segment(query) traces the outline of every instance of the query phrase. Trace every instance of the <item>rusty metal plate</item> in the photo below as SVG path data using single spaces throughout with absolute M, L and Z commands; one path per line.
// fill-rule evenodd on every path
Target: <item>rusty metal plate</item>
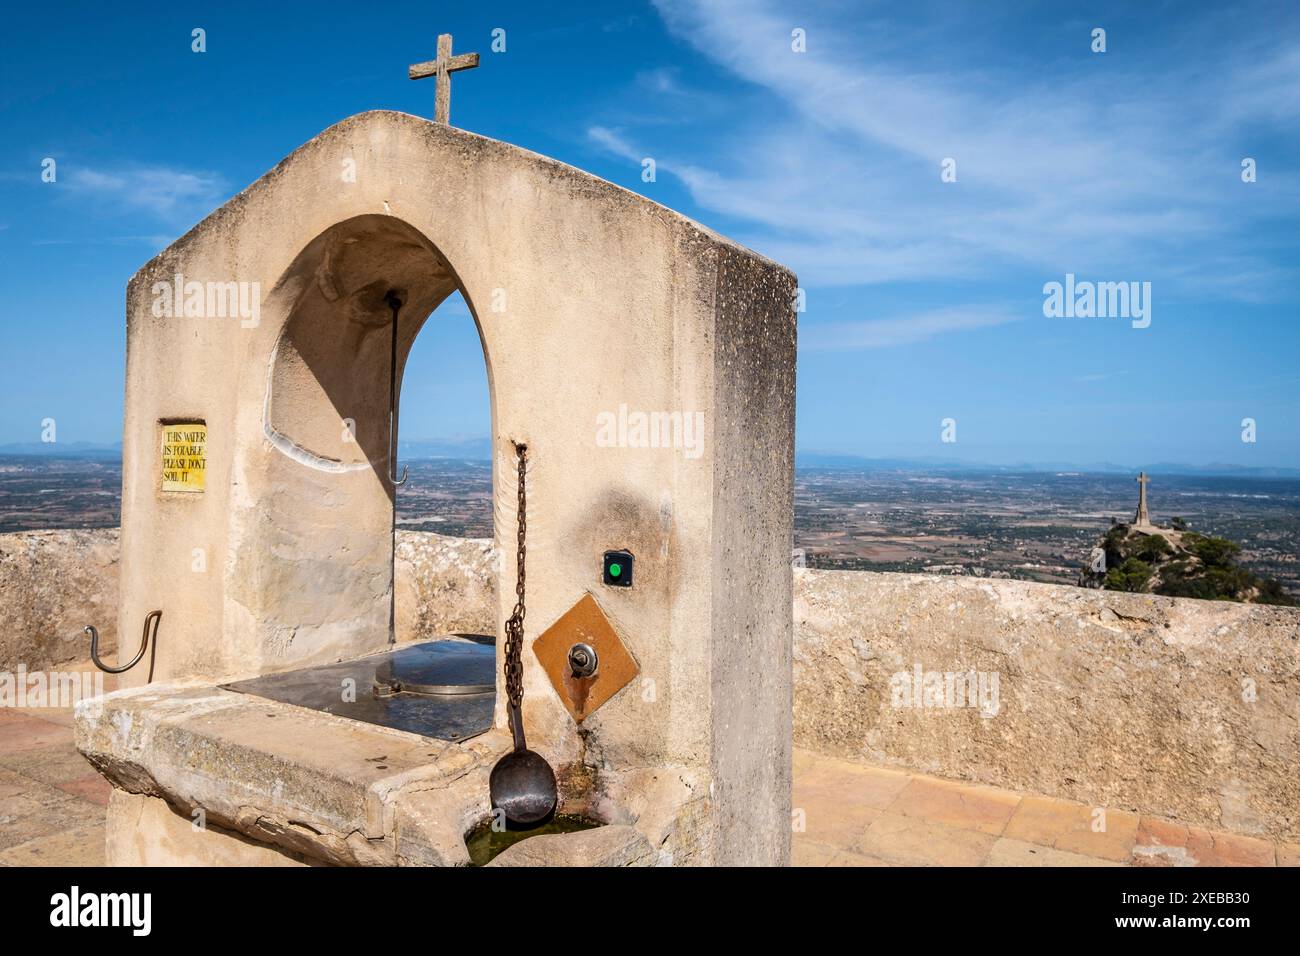
M 639 673 L 638 665 L 593 597 L 589 592 L 533 642 L 533 651 L 573 719 L 580 723 L 621 690 Z M 569 663 L 569 651 L 576 644 L 586 644 L 595 649 L 598 659 L 597 671 L 590 677 L 576 677 Z

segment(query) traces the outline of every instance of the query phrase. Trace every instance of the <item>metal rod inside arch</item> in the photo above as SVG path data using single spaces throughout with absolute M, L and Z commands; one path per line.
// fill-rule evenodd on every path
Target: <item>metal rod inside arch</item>
M 396 410 L 397 406 L 396 371 L 398 343 L 398 329 L 399 313 L 403 303 L 395 291 L 390 290 L 384 298 L 392 313 L 390 367 L 389 435 L 388 440 L 388 477 L 395 487 L 402 485 L 407 481 L 407 467 L 403 467 L 400 479 L 396 476 L 397 456 Z

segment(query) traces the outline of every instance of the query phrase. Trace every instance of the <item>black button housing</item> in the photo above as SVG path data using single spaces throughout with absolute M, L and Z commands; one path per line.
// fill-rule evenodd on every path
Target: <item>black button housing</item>
M 604 552 L 603 563 L 603 583 L 608 586 L 623 587 L 631 587 L 633 583 L 633 556 L 630 552 L 622 550 L 613 550 Z

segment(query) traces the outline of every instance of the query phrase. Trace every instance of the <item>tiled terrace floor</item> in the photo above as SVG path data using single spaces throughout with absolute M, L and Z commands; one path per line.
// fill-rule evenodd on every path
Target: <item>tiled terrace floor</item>
M 1093 831 L 1093 808 L 1066 801 L 851 763 L 796 750 L 794 806 L 802 812 L 805 828 L 794 837 L 794 864 L 801 866 L 939 865 L 943 866 L 1300 865 L 1300 844 L 1276 844 L 1241 835 L 1190 828 L 1149 817 L 1113 810 L 1106 812 L 1104 831 Z M 104 863 L 104 816 L 109 787 L 74 748 L 69 710 L 0 710 L 0 866 L 97 865 Z
M 887 866 L 910 865 L 965 866 L 1300 866 L 1300 845 L 1275 843 L 1236 834 L 1184 826 L 1152 817 L 1110 809 L 1104 813 L 1104 829 L 1094 829 L 1094 808 L 1049 797 L 951 781 L 906 772 L 856 764 L 797 749 L 794 767 L 794 807 L 803 814 L 804 831 L 794 836 L 794 863 L 798 866 Z
M 104 818 L 110 787 L 73 746 L 72 717 L 70 710 L 52 709 L 22 710 L 0 709 L 0 866 L 98 866 L 104 863 Z

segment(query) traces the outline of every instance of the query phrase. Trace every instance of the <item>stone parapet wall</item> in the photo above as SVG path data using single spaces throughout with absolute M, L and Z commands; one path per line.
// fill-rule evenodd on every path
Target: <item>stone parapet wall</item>
M 93 624 L 100 633 L 101 655 L 113 662 L 117 641 L 118 573 L 119 532 L 116 528 L 89 530 L 61 530 L 0 534 L 0 671 L 14 671 L 21 665 L 30 671 L 47 670 L 90 658 L 90 640 L 82 628 Z
M 448 537 L 427 532 L 398 531 L 396 535 L 395 589 L 396 593 L 395 625 L 397 640 L 401 642 L 430 638 L 453 633 L 495 635 L 496 587 L 497 560 L 491 540 Z
M 69 664 L 83 664 L 89 657 L 89 639 L 81 630 L 89 623 L 99 628 L 102 658 L 116 663 L 119 529 L 28 531 L 0 536 L 0 671 L 15 671 L 20 664 L 29 671 L 54 669 Z M 396 629 L 399 642 L 457 633 L 493 634 L 495 627 L 495 559 L 490 541 L 439 536 L 431 533 L 398 531 L 396 547 Z M 137 646 L 138 633 L 133 633 L 128 642 L 131 654 Z M 166 641 L 166 612 L 158 639 Z M 169 611 L 164 595 L 157 605 Z
M 1291 840 L 1300 837 L 1300 610 L 1125 594 L 1015 581 L 907 574 L 797 570 L 794 574 L 794 732 L 796 744 L 835 756 L 1073 799 L 1101 807 L 1140 811 L 1198 825 Z M 96 622 L 111 650 L 115 638 L 116 530 L 0 534 L 0 670 L 49 668 L 88 656 L 83 624 Z M 402 642 L 457 632 L 494 633 L 495 559 L 490 542 L 399 531 L 397 545 L 397 634 Z M 973 705 L 956 693 L 969 687 L 975 671 Z
M 1026 582 L 922 575 L 798 570 L 795 574 L 795 738 L 798 745 L 841 757 L 1073 799 L 1099 807 L 1135 810 L 1198 825 L 1295 840 L 1300 829 L 1300 610 L 1109 592 Z

